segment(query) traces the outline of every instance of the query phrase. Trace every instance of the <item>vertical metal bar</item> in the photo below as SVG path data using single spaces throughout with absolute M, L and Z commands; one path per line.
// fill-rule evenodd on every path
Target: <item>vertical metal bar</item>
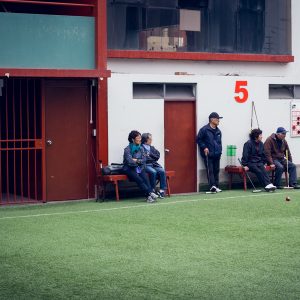
M 7 80 L 7 85 L 6 102 L 6 175 L 7 195 L 7 202 L 10 202 L 9 187 L 9 169 L 8 158 L 9 160 L 8 151 L 8 143 L 9 138 L 8 133 L 8 78 Z
M 13 135 L 13 146 L 14 150 L 12 150 L 13 152 L 13 189 L 14 193 L 13 198 L 14 196 L 14 202 L 16 202 L 17 201 L 16 196 L 16 149 L 15 151 L 16 145 L 16 141 L 15 143 L 16 138 L 16 134 L 15 130 L 16 125 L 15 110 L 15 79 L 13 79 L 12 90 L 12 117 Z
M 33 80 L 33 102 L 34 126 L 34 145 L 35 143 L 34 150 L 34 167 L 35 165 L 34 172 L 34 176 L 35 194 L 35 199 L 37 202 L 37 158 L 36 141 L 36 104 L 36 83 L 35 85 L 36 80 L 34 78 Z
M 22 116 L 23 112 L 22 99 L 22 86 L 20 83 L 20 95 L 19 99 L 20 103 L 20 149 L 20 178 L 21 198 L 21 202 L 23 202 L 24 201 L 23 196 L 24 196 L 23 181 L 23 149 L 22 151 L 23 145 L 23 127 L 22 123 L 23 119 Z
M 30 151 L 29 146 L 30 130 L 29 117 L 30 119 L 29 107 L 29 103 L 28 86 L 28 78 L 26 78 L 26 97 L 27 115 L 27 137 L 28 141 L 27 158 L 27 183 L 28 193 L 27 197 L 30 202 Z

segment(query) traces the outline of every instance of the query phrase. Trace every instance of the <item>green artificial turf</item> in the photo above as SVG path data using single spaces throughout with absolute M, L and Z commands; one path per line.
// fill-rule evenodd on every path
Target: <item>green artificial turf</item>
M 290 190 L 273 193 L 253 194 L 249 192 L 233 191 L 212 195 L 198 194 L 186 196 L 175 196 L 160 201 L 156 204 L 146 204 L 142 199 L 138 199 L 99 203 L 89 201 L 26 206 L 0 207 L 0 299 L 300 299 L 300 192 Z M 290 202 L 284 201 L 287 194 L 292 198 Z

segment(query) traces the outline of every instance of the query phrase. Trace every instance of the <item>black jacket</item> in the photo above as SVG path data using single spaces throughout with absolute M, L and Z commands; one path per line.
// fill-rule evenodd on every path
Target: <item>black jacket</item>
M 267 161 L 264 150 L 264 146 L 262 142 L 256 143 L 256 142 L 252 140 L 248 140 L 244 145 L 243 149 L 242 164 L 243 166 L 247 166 L 255 164 L 265 164 L 268 162 Z
M 222 134 L 219 128 L 214 129 L 208 124 L 207 124 L 199 130 L 196 141 L 200 149 L 200 153 L 202 157 L 206 157 L 205 156 L 203 149 L 208 148 L 209 150 L 209 154 L 208 156 L 212 158 L 218 158 L 221 156 L 222 152 Z
M 147 151 L 147 149 L 143 147 L 146 154 L 146 164 L 153 167 L 161 167 L 161 165 L 156 161 L 158 161 L 160 157 L 160 153 L 154 146 L 150 146 L 150 151 Z

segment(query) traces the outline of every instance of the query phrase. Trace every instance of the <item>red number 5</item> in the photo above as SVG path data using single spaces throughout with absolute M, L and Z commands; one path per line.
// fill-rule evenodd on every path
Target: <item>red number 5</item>
M 236 81 L 235 89 L 235 93 L 237 94 L 241 93 L 242 94 L 240 98 L 240 95 L 234 97 L 237 103 L 243 103 L 247 101 L 248 97 L 248 92 L 247 87 L 246 89 L 248 82 L 246 81 Z

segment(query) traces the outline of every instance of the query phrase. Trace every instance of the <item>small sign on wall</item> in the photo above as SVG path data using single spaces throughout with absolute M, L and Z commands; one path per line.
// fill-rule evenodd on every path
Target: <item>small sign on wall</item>
M 300 137 L 300 101 L 291 101 L 291 137 Z
M 196 31 L 200 32 L 201 30 L 201 13 L 200 11 L 192 10 L 180 9 L 180 30 L 191 31 Z

